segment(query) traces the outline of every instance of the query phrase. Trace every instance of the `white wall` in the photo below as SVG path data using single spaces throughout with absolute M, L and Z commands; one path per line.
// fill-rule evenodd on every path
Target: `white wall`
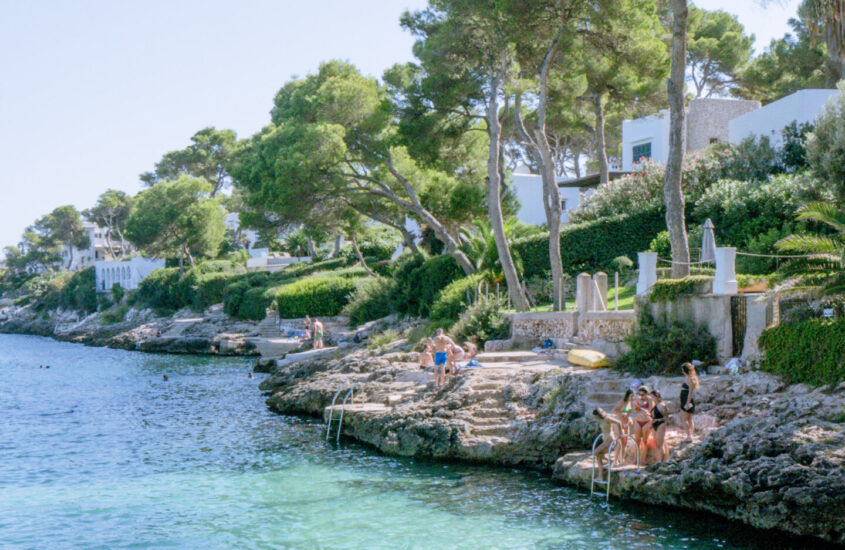
M 165 261 L 161 259 L 151 259 L 139 257 L 135 257 L 125 261 L 95 261 L 96 288 L 98 292 L 105 292 L 110 291 L 113 285 L 117 284 L 128 290 L 136 289 L 143 280 L 153 271 L 165 267 Z
M 781 130 L 792 122 L 803 123 L 812 122 L 821 112 L 825 103 L 832 97 L 839 93 L 837 90 L 817 89 L 805 89 L 797 92 L 749 113 L 736 117 L 729 122 L 729 141 L 735 144 L 750 136 L 769 136 L 772 145 L 779 147 L 782 143 Z
M 669 121 L 669 110 L 663 110 L 656 114 L 633 120 L 622 120 L 622 171 L 631 171 L 634 163 L 637 159 L 633 159 L 633 146 L 651 142 L 651 158 L 664 164 L 668 159 Z
M 542 181 L 541 176 L 528 173 L 527 168 L 520 166 L 513 172 L 511 180 L 511 186 L 514 190 L 520 203 L 520 208 L 516 216 L 523 222 L 535 225 L 542 225 L 547 223 L 543 200 Z M 567 223 L 570 211 L 577 209 L 580 203 L 580 191 L 576 188 L 560 188 L 561 201 L 565 201 L 565 209 L 561 217 L 561 223 Z

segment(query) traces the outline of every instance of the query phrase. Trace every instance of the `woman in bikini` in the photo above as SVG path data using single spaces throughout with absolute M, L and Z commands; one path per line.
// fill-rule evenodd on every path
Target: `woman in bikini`
M 651 392 L 655 405 L 652 410 L 652 427 L 654 436 L 654 440 L 657 452 L 658 462 L 662 462 L 666 457 L 668 453 L 668 447 L 665 442 L 666 424 L 669 414 L 666 405 L 662 400 L 659 390 L 655 389 Z
M 640 459 L 645 459 L 648 448 L 648 439 L 652 429 L 652 421 L 651 412 L 653 405 L 649 393 L 648 386 L 642 385 L 637 389 L 637 397 L 632 404 L 632 408 L 635 415 L 633 426 L 634 441 L 640 450 Z M 637 466 L 641 466 L 639 459 Z
M 626 461 L 625 452 L 630 431 L 630 426 L 631 422 L 630 415 L 633 411 L 631 402 L 634 394 L 633 389 L 628 388 L 623 397 L 616 405 L 611 412 L 620 420 L 622 427 L 621 426 L 622 439 L 618 447 L 615 459 L 617 464 L 625 465 Z
M 680 394 L 680 418 L 682 422 L 687 424 L 687 433 L 690 440 L 693 438 L 694 426 L 693 416 L 695 412 L 695 403 L 693 397 L 694 391 L 699 388 L 700 384 L 695 367 L 690 363 L 684 363 L 682 366 L 682 371 L 687 380 L 682 384 Z
M 600 424 L 602 435 L 602 442 L 595 450 L 594 455 L 598 463 L 598 476 L 599 480 L 603 480 L 604 458 L 614 441 L 618 439 L 621 434 L 621 430 L 622 426 L 620 421 L 600 408 L 595 408 L 592 413 L 594 418 Z

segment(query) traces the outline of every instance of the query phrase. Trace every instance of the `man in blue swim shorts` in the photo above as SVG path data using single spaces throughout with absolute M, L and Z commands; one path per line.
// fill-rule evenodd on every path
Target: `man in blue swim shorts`
M 432 341 L 434 350 L 435 386 L 439 387 L 445 382 L 446 367 L 448 356 L 448 351 L 456 344 L 446 335 L 445 335 L 442 328 L 438 328 L 435 336 Z

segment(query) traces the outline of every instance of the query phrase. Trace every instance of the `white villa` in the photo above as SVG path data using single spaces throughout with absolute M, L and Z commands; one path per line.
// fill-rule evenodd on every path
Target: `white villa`
M 98 292 L 107 292 L 116 284 L 127 290 L 137 289 L 139 285 L 153 270 L 165 268 L 165 261 L 161 259 L 151 259 L 139 257 L 134 257 L 123 261 L 98 261 L 94 262 L 95 268 L 96 288 Z
M 532 174 L 525 165 L 519 167 L 513 172 L 511 185 L 520 203 L 520 208 L 516 217 L 527 224 L 540 225 L 547 223 L 543 202 L 542 180 L 540 175 Z M 564 224 L 568 222 L 569 212 L 578 208 L 581 198 L 581 192 L 578 188 L 561 186 L 560 190 L 562 211 L 561 220 Z
M 801 124 L 811 122 L 819 115 L 828 100 L 839 93 L 836 89 L 808 89 L 802 90 L 762 107 L 758 101 L 732 99 L 700 98 L 691 100 L 687 109 L 686 126 L 686 151 L 700 150 L 715 142 L 736 143 L 753 136 L 769 136 L 772 144 L 776 146 L 782 142 L 781 130 L 793 122 Z M 663 110 L 656 114 L 633 120 L 624 120 L 622 126 L 622 171 L 631 171 L 640 159 L 649 158 L 665 164 L 668 159 L 669 125 L 669 110 Z
M 119 240 L 112 240 L 110 250 L 106 237 L 107 229 L 99 227 L 96 223 L 90 222 L 83 222 L 83 229 L 87 232 L 89 239 L 89 247 L 85 249 L 79 249 L 73 246 L 72 253 L 71 263 L 68 269 L 71 271 L 77 271 L 92 265 L 97 261 L 113 259 L 120 246 Z M 62 263 L 63 267 L 67 267 L 70 253 L 71 253 L 70 247 L 65 246 L 61 253 Z M 132 246 L 127 243 L 127 247 Z

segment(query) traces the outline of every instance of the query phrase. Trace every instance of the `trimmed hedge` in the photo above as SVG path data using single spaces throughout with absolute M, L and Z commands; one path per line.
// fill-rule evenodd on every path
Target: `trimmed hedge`
M 567 225 L 561 230 L 561 252 L 564 272 L 574 275 L 581 272 L 592 272 L 611 269 L 613 260 L 620 256 L 635 257 L 636 253 L 648 249 L 651 241 L 659 232 L 665 230 L 666 224 L 662 207 L 628 215 L 619 215 L 579 224 Z M 547 233 L 515 241 L 511 248 L 518 252 L 522 260 L 526 279 L 536 276 L 547 276 L 550 270 Z
M 233 273 L 221 272 L 210 272 L 212 273 L 203 274 L 198 277 L 194 305 L 196 309 L 204 309 L 214 304 L 223 302 L 224 298 L 224 293 L 226 286 L 237 276 Z
M 766 330 L 760 337 L 759 344 L 765 355 L 760 367 L 761 370 L 784 377 L 791 383 L 806 383 L 814 385 L 837 385 L 845 380 L 845 319 L 833 320 L 813 319 L 796 323 L 784 323 Z
M 258 287 L 263 288 L 271 283 L 270 274 L 266 272 L 256 272 L 230 280 L 224 289 L 223 295 L 224 309 L 226 314 L 234 317 L 245 318 L 241 316 L 240 311 L 246 293 L 251 289 Z
M 649 301 L 653 303 L 673 301 L 682 296 L 689 296 L 705 293 L 708 283 L 712 282 L 714 277 L 702 275 L 692 275 L 678 279 L 663 279 L 659 280 L 653 285 L 649 294 Z
M 355 279 L 333 276 L 326 276 L 298 280 L 281 288 L 275 297 L 278 309 L 279 316 L 283 318 L 298 318 L 306 315 L 317 316 L 334 316 L 339 314 L 347 303 L 355 289 L 356 283 Z
M 156 270 L 141 282 L 135 295 L 135 302 L 159 310 L 176 310 L 196 304 L 197 275 L 195 269 L 186 269 L 180 278 L 179 268 L 165 268 Z
M 242 295 L 243 297 L 237 312 L 237 318 L 261 321 L 266 317 L 266 309 L 271 305 L 276 294 L 281 287 L 280 286 L 266 287 L 251 287 Z
M 394 277 L 397 283 L 397 290 L 393 300 L 395 310 L 400 313 L 417 316 L 427 317 L 434 302 L 441 290 L 457 279 L 464 277 L 464 273 L 454 258 L 448 255 L 441 255 L 426 259 L 421 254 L 403 258 L 395 270 Z
M 484 280 L 484 275 L 478 273 L 456 280 L 451 283 L 439 292 L 431 308 L 430 319 L 434 321 L 457 321 L 462 312 L 471 304 L 477 290 L 479 283 Z M 469 292 L 470 298 L 466 298 Z

